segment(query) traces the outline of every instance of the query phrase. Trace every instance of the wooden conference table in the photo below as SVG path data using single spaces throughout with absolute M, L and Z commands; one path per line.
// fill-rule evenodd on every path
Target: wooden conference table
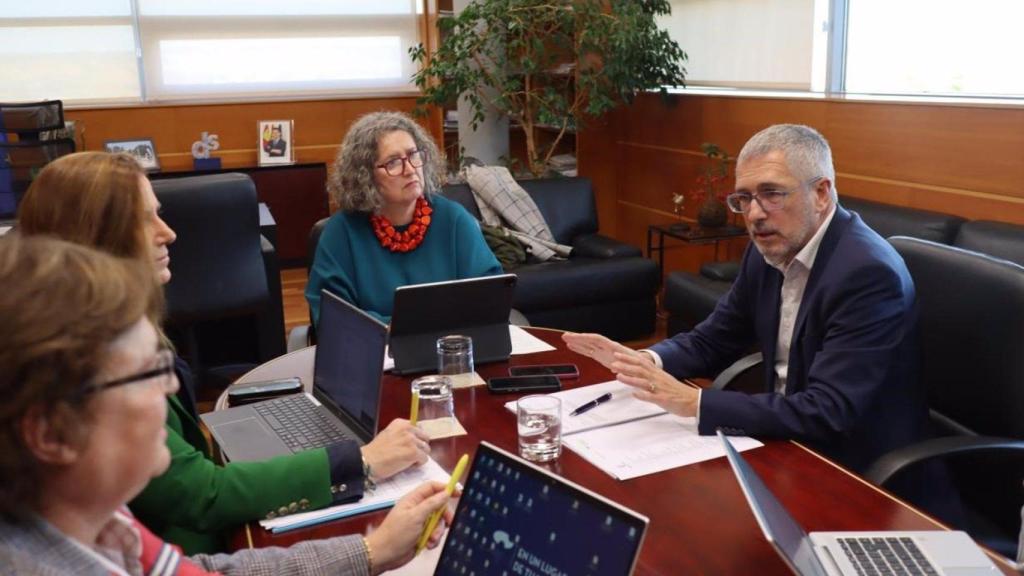
M 651 518 L 649 528 L 635 574 L 787 574 L 791 573 L 764 538 L 724 457 L 626 481 L 617 481 L 567 449 L 548 469 Z M 940 529 L 944 526 L 797 443 L 788 441 L 766 441 L 764 446 L 743 454 L 807 531 L 837 530 Z M 431 442 L 432 456 L 447 472 L 452 470 L 461 453 L 473 454 L 479 441 L 484 439 L 514 453 L 517 449 L 515 417 L 502 406 L 518 395 L 494 395 L 482 386 L 455 391 L 455 411 L 469 435 Z M 576 363 L 580 369 L 580 379 L 563 381 L 566 389 L 611 380 L 611 373 L 597 362 L 567 350 L 560 340 L 560 331 L 530 328 L 530 333 L 555 346 L 558 350 L 510 357 L 509 362 L 476 366 L 482 378 L 505 375 L 509 365 Z M 387 512 L 382 511 L 273 536 L 253 522 L 240 532 L 234 543 L 237 547 L 279 545 L 343 534 L 364 533 L 379 524 Z M 241 377 L 240 383 L 298 375 L 308 388 L 312 382 L 314 348 L 306 348 L 272 360 Z M 385 374 L 380 412 L 382 427 L 396 417 L 408 418 L 411 378 Z M 996 563 L 1005 574 L 1017 574 L 999 558 Z

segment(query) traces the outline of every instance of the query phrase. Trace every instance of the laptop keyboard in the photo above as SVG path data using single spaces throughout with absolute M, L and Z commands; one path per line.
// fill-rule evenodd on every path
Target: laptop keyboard
M 252 404 L 253 408 L 261 415 L 279 437 L 293 452 L 322 447 L 341 441 L 349 439 L 348 435 L 343 431 L 303 394 L 295 394 L 282 397 L 269 401 Z
M 844 552 L 855 568 L 858 575 L 871 576 L 906 575 L 938 575 L 939 573 L 923 554 L 911 537 L 883 537 L 879 538 L 855 537 L 854 538 L 836 538 Z

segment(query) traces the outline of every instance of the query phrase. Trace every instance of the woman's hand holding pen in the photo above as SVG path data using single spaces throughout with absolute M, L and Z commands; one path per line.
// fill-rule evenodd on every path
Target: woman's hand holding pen
M 663 370 L 655 366 L 648 355 L 637 353 L 631 350 L 630 353 L 614 353 L 612 362 L 607 367 L 616 374 L 617 380 L 638 389 L 633 393 L 637 399 L 654 403 L 669 412 L 683 417 L 692 417 L 697 415 L 699 394 L 698 390 L 679 381 Z
M 417 544 L 429 516 L 436 510 L 443 508 L 442 521 L 433 530 L 426 547 L 433 548 L 438 544 L 453 516 L 452 512 L 448 505 L 450 498 L 444 483 L 429 482 L 422 484 L 398 501 L 378 528 L 366 537 L 371 551 L 373 568 L 375 574 L 403 565 L 413 558 L 416 552 Z

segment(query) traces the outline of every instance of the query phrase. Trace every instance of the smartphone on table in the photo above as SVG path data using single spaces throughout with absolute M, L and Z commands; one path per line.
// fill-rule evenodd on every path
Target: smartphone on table
M 551 375 L 535 375 L 531 376 L 520 376 L 496 377 L 488 379 L 487 386 L 490 392 L 495 393 L 518 393 L 522 392 L 537 393 L 561 390 L 561 383 L 558 377 Z
M 303 392 L 303 387 L 301 381 L 298 377 L 287 378 L 254 382 L 233 386 L 228 391 L 229 406 L 237 406 L 268 399 L 279 396 Z
M 564 379 L 579 378 L 579 372 L 578 367 L 574 364 L 552 364 L 548 365 L 535 365 L 515 366 L 509 367 L 509 372 L 510 376 L 529 376 L 552 375 L 560 379 Z

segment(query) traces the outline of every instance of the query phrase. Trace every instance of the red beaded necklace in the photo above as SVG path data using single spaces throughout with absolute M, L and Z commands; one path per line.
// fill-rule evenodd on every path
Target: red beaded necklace
M 434 211 L 422 196 L 417 199 L 412 220 L 407 229 L 399 233 L 389 220 L 381 215 L 371 215 L 370 220 L 375 235 L 383 247 L 393 252 L 409 252 L 416 249 L 422 242 L 431 222 L 430 214 Z

